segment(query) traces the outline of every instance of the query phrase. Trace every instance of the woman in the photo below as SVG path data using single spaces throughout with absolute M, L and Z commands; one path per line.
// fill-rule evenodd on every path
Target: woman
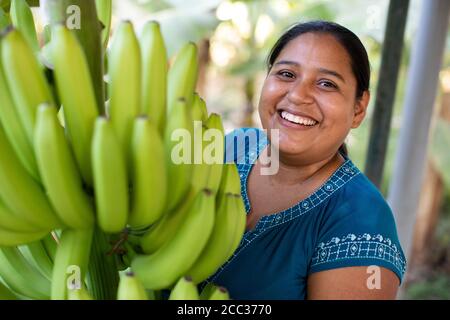
M 227 287 L 233 299 L 394 299 L 405 270 L 405 257 L 399 244 L 395 223 L 391 210 L 377 189 L 355 166 L 346 154 L 344 141 L 350 130 L 359 126 L 365 117 L 370 97 L 369 90 L 370 68 L 367 53 L 356 35 L 338 24 L 321 21 L 314 21 L 295 25 L 282 35 L 272 50 L 268 59 L 268 73 L 263 86 L 259 106 L 259 113 L 264 131 L 257 129 L 236 130 L 226 137 L 227 157 L 232 154 L 240 172 L 242 192 L 247 211 L 247 228 L 240 246 L 235 253 L 208 281 Z M 272 144 L 279 154 L 278 170 L 273 175 L 262 174 L 264 166 L 260 156 Z M 273 142 L 272 134 L 277 131 L 280 138 Z M 244 147 L 244 152 L 237 152 Z

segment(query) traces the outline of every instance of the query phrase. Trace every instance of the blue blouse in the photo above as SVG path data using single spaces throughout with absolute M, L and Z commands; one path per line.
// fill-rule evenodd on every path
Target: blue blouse
M 200 285 L 201 290 L 209 281 L 225 287 L 229 290 L 231 299 L 306 299 L 307 278 L 310 274 L 321 271 L 352 266 L 381 266 L 393 271 L 401 281 L 406 269 L 406 261 L 398 239 L 395 221 L 390 208 L 378 190 L 352 162 L 349 158 L 345 157 L 345 161 L 322 186 L 305 199 L 285 210 L 262 217 L 252 231 L 246 231 L 238 248 L 230 259 L 212 276 Z M 233 131 L 225 137 L 226 157 L 236 162 L 241 178 L 241 191 L 248 214 L 251 206 L 247 193 L 247 180 L 250 172 L 261 151 L 267 146 L 268 141 L 264 131 L 254 128 L 247 128 Z M 257 139 L 248 139 L 249 134 L 256 135 Z M 244 142 L 243 152 L 238 151 Z

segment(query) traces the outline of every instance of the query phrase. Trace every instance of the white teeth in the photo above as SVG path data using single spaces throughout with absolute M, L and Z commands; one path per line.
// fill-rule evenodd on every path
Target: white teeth
M 282 117 L 283 118 L 291 122 L 308 126 L 312 126 L 316 124 L 317 122 L 303 117 L 297 116 L 285 111 L 282 111 L 281 115 Z

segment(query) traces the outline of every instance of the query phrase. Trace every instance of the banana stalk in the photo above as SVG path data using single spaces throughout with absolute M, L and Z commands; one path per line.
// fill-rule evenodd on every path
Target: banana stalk
M 110 238 L 103 231 L 98 228 L 96 228 L 94 232 L 94 236 L 92 244 L 90 260 L 89 263 L 87 279 L 89 291 L 95 300 L 112 300 L 116 299 L 119 282 L 120 278 L 117 269 L 114 253 L 111 249 Z

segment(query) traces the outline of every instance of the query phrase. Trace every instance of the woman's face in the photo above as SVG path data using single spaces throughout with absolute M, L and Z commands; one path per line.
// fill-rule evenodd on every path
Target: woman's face
M 306 33 L 290 41 L 283 49 L 275 61 L 264 83 L 259 104 L 259 112 L 263 127 L 268 130 L 279 129 L 279 152 L 292 156 L 306 156 L 312 160 L 320 160 L 335 153 L 343 142 L 350 129 L 358 127 L 363 120 L 369 99 L 369 93 L 365 92 L 362 98 L 356 99 L 357 81 L 352 71 L 350 57 L 343 46 L 331 35 L 315 33 Z

